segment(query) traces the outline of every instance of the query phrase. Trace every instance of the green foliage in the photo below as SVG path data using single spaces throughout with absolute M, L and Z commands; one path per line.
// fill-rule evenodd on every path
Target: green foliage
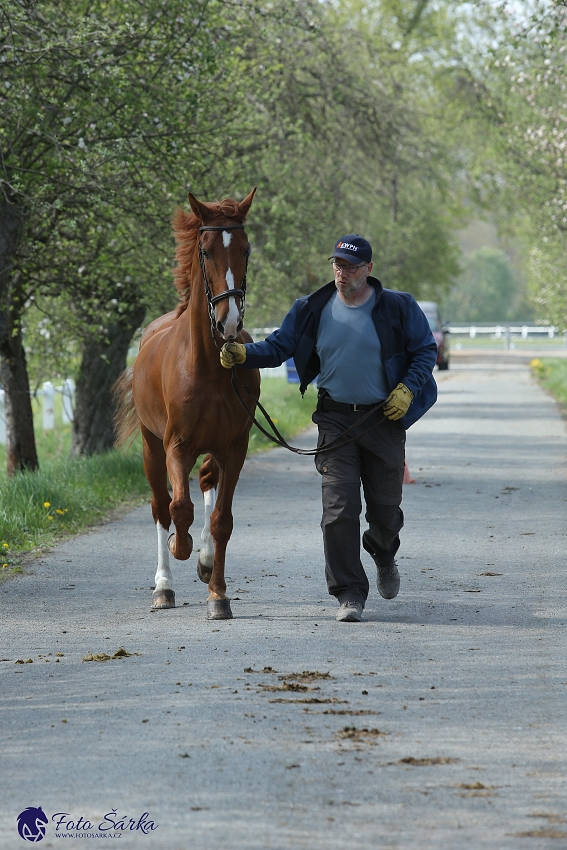
M 127 316 L 142 302 L 152 317 L 171 308 L 175 296 L 168 273 L 172 243 L 167 223 L 174 201 L 182 200 L 184 183 L 205 200 L 229 193 L 241 198 L 255 182 L 261 188 L 249 223 L 255 250 L 251 265 L 250 311 L 255 324 L 278 320 L 292 299 L 328 280 L 323 262 L 339 233 L 361 231 L 374 242 L 379 273 L 386 284 L 424 297 L 447 286 L 457 270 L 451 232 L 455 196 L 450 188 L 452 164 L 437 127 L 440 109 L 435 92 L 433 43 L 452 31 L 445 12 L 430 9 L 427 3 L 379 3 L 373 8 L 346 2 L 334 8 L 308 2 L 292 9 L 280 0 L 262 6 L 155 0 L 128 0 L 109 11 L 107 3 L 42 3 L 42 11 L 7 0 L 0 4 L 4 22 L 2 73 L 8 87 L 0 91 L 5 192 L 26 208 L 26 231 L 18 262 L 23 295 L 53 320 L 54 312 L 68 339 L 104 333 L 107 323 Z M 25 322 L 28 353 L 34 353 L 41 329 L 39 313 Z M 28 58 L 41 49 L 40 67 Z M 53 298 L 65 300 L 65 309 L 57 311 Z
M 566 411 L 567 409 L 567 360 L 555 358 L 544 358 L 543 360 L 537 359 L 531 362 L 532 371 L 541 383 L 553 396 Z
M 564 328 L 567 311 L 567 254 L 564 249 L 567 232 L 567 85 L 565 41 L 567 34 L 567 8 L 564 2 L 535 2 L 520 10 L 516 4 L 479 2 L 477 6 L 480 37 L 469 49 L 467 74 L 458 74 L 463 93 L 461 115 L 466 139 L 469 143 L 468 164 L 475 197 L 479 202 L 494 209 L 502 232 L 515 234 L 525 243 L 524 266 L 536 317 Z
M 464 258 L 462 273 L 443 304 L 443 313 L 453 322 L 488 322 L 512 320 L 527 320 L 530 316 L 531 310 L 524 300 L 520 282 L 511 267 L 507 256 L 503 251 L 486 247 L 471 253 Z
M 556 326 L 561 331 L 567 330 L 567 234 L 557 234 L 556 238 L 532 248 L 529 259 L 529 283 L 533 300 L 539 309 L 539 313 L 545 321 Z

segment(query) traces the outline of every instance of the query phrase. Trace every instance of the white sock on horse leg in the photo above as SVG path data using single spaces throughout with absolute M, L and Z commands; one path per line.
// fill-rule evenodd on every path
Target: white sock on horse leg
M 172 589 L 172 574 L 169 565 L 169 551 L 167 543 L 169 535 L 169 531 L 164 528 L 159 521 L 156 524 L 158 543 L 158 561 L 157 570 L 155 576 L 155 586 L 156 590 Z
M 202 543 L 199 556 L 199 560 L 203 566 L 212 567 L 214 563 L 214 542 L 210 530 L 210 517 L 215 506 L 216 500 L 216 490 L 212 488 L 204 492 L 204 502 L 205 520 L 204 527 L 201 533 L 201 539 Z

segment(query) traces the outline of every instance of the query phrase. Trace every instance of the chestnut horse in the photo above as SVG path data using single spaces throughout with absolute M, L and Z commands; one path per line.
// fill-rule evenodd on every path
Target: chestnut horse
M 204 499 L 205 521 L 197 571 L 200 579 L 208 584 L 207 619 L 227 619 L 232 617 L 225 581 L 225 551 L 233 529 L 232 504 L 234 491 L 246 456 L 251 422 L 231 388 L 231 372 L 220 365 L 219 350 L 225 340 L 252 341 L 243 326 L 246 273 L 250 247 L 243 223 L 254 198 L 255 189 L 240 203 L 229 198 L 217 203 L 202 203 L 189 193 L 192 215 L 178 209 L 172 221 L 177 244 L 174 278 L 181 299 L 177 309 L 153 321 L 144 331 L 132 373 L 125 372 L 116 385 L 118 444 L 122 444 L 141 427 L 145 473 L 152 490 L 152 513 L 157 528 L 158 562 L 151 608 L 176 607 L 168 553 L 183 561 L 191 556 L 193 543 L 189 530 L 194 518 L 194 507 L 190 498 L 189 475 L 200 455 L 206 454 L 198 475 Z M 241 379 L 257 399 L 260 383 L 258 369 L 239 369 Z M 172 520 L 176 531 L 168 534 Z M 168 490 L 167 477 L 171 483 L 172 497 Z

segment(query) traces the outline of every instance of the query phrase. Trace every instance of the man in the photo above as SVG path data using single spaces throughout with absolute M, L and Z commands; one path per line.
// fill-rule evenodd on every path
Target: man
M 424 314 L 410 294 L 386 289 L 371 274 L 373 253 L 368 241 L 356 233 L 339 238 L 331 257 L 335 281 L 296 301 L 278 329 L 262 342 L 245 344 L 226 342 L 221 352 L 221 364 L 228 369 L 236 364 L 248 367 L 274 367 L 294 356 L 302 394 L 317 375 L 318 403 L 313 418 L 319 429 L 318 447 L 328 445 L 370 410 L 385 402 L 375 413 L 328 452 L 316 455 L 315 464 L 322 477 L 323 535 L 328 591 L 340 602 L 337 621 L 360 621 L 370 587 L 360 559 L 361 481 L 364 492 L 368 527 L 361 541 L 377 566 L 377 585 L 382 598 L 391 599 L 398 594 L 400 579 L 395 557 L 400 544 L 399 532 L 403 526 L 403 514 L 400 508 L 405 454 L 405 431 L 433 405 L 438 395 L 432 373 L 436 361 L 437 347 Z M 357 440 L 346 443 L 354 434 Z

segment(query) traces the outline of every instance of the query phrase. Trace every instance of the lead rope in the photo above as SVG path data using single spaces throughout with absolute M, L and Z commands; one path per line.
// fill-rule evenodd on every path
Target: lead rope
M 232 387 L 241 405 L 250 419 L 263 434 L 275 444 L 296 454 L 304 456 L 315 456 L 348 445 L 368 433 L 385 420 L 385 416 L 365 430 L 362 434 L 358 434 L 343 442 L 339 442 L 355 428 L 357 428 L 385 405 L 385 401 L 380 403 L 367 412 L 355 423 L 326 445 L 312 449 L 301 449 L 288 444 L 261 403 L 248 388 L 236 375 L 236 365 L 231 368 L 231 381 Z M 274 438 L 258 421 L 254 415 L 249 409 L 241 395 L 236 385 L 237 380 L 260 410 L 269 426 L 276 436 Z

